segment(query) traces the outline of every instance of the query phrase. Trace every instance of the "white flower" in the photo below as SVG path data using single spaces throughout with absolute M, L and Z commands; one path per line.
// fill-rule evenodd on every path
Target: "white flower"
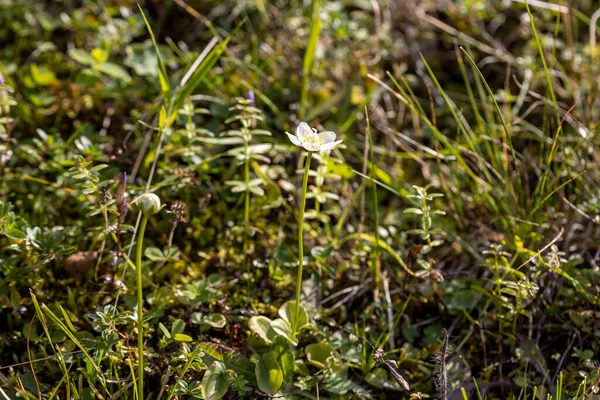
M 138 204 L 139 208 L 142 212 L 144 214 L 148 216 L 153 215 L 159 212 L 161 208 L 161 200 L 156 194 L 152 193 L 145 193 L 136 199 L 136 201 Z
M 295 136 L 287 132 L 286 132 L 291 142 L 297 146 L 303 147 L 305 150 L 313 152 L 320 151 L 326 151 L 332 149 L 342 142 L 341 140 L 335 142 L 336 136 L 335 132 L 327 131 L 318 133 L 316 129 L 311 129 L 307 123 L 303 122 L 298 125 Z

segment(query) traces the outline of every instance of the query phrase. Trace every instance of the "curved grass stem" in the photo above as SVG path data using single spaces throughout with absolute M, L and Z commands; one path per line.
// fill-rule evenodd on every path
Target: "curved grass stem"
M 138 383 L 137 387 L 138 391 L 138 400 L 143 400 L 144 353 L 143 344 L 143 303 L 142 272 L 142 261 L 143 243 L 145 231 L 148 220 L 148 216 L 144 215 L 141 222 L 137 247 L 136 252 L 136 264 L 137 286 L 138 323 Z
M 308 179 L 312 157 L 312 152 L 309 151 L 305 162 L 305 168 L 303 180 L 301 201 L 300 202 L 300 215 L 298 223 L 299 224 L 298 231 L 298 255 L 299 259 L 298 272 L 296 286 L 296 306 L 295 317 L 292 323 L 292 338 L 295 338 L 300 312 L 300 300 L 302 279 L 303 267 L 303 227 L 305 210 L 306 198 Z

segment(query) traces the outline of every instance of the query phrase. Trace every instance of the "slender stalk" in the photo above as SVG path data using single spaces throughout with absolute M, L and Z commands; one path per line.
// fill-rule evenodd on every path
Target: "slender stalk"
M 248 243 L 249 239 L 248 235 L 249 231 L 250 205 L 250 193 L 249 184 L 250 180 L 249 161 L 249 140 L 247 136 L 247 129 L 244 123 L 244 153 L 245 157 L 244 172 L 244 177 L 246 186 L 245 195 L 245 202 L 244 225 L 244 253 L 245 261 L 249 274 L 250 270 L 250 265 L 248 255 Z
M 296 308 L 295 317 L 292 326 L 292 338 L 294 338 L 296 333 L 298 320 L 299 320 L 300 308 L 300 301 L 303 265 L 303 228 L 305 209 L 308 178 L 312 156 L 312 152 L 308 152 L 305 163 L 305 167 L 300 205 L 300 212 L 298 232 L 298 252 L 299 262 L 296 286 Z
M 136 264 L 137 286 L 138 319 L 138 396 L 138 400 L 143 400 L 144 353 L 143 344 L 143 310 L 142 265 L 143 240 L 148 219 L 148 215 L 143 215 L 140 227 L 136 252 Z
M 377 186 L 373 184 L 373 205 L 374 209 L 375 235 L 375 245 L 372 258 L 372 267 L 373 281 L 376 293 L 377 293 L 380 284 L 381 266 L 379 256 L 379 222 L 378 199 Z M 376 170 L 373 145 L 372 135 L 368 113 L 367 107 L 365 105 L 365 113 L 367 125 L 367 129 L 371 162 L 371 176 L 374 181 L 376 177 Z
M 94 278 L 96 282 L 98 278 L 98 272 L 101 261 L 103 257 L 103 253 L 105 248 L 109 230 L 109 224 L 106 204 L 101 201 L 98 195 L 99 204 L 100 204 L 105 223 L 104 230 L 104 235 L 98 256 L 96 264 L 94 274 Z

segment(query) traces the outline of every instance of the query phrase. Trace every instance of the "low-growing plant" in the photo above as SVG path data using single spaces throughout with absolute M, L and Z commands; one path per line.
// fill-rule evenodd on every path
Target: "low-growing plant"
M 598 165 L 597 11 L 593 2 L 411 2 L 305 2 L 223 1 L 208 5 L 180 0 L 157 7 L 156 2 L 38 2 L 0 1 L 0 387 L 1 399 L 303 399 L 593 399 L 600 390 L 597 243 L 599 214 Z

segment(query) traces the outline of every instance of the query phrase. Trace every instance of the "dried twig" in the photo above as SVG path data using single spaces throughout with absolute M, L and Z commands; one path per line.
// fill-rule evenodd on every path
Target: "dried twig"
M 410 385 L 406 380 L 398 371 L 398 367 L 397 363 L 393 360 L 385 360 L 384 356 L 385 354 L 384 350 L 380 348 L 376 348 L 373 352 L 372 356 L 375 361 L 378 362 L 384 363 L 387 368 L 392 375 L 395 379 L 406 391 L 410 391 Z
M 442 400 L 446 400 L 448 396 L 448 380 L 446 362 L 448 355 L 448 333 L 446 329 L 443 329 L 442 345 L 439 351 L 436 355 L 436 364 L 437 362 L 435 373 L 435 383 L 439 398 Z

